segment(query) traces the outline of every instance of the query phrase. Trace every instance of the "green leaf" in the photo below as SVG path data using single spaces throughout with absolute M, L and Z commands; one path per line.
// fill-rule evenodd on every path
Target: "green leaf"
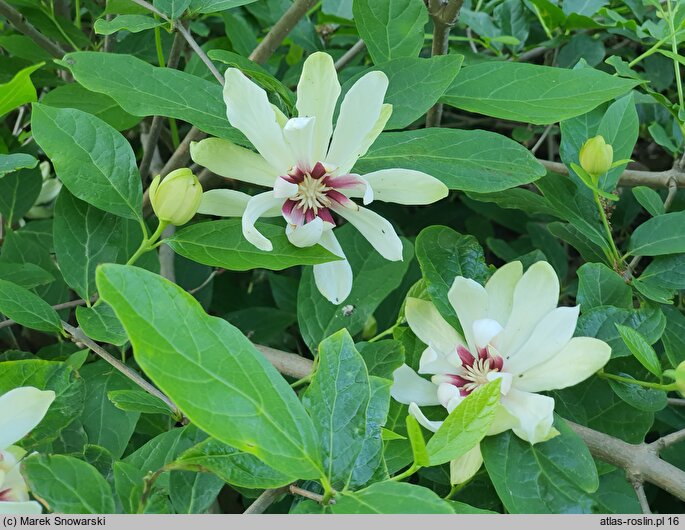
M 110 96 L 126 111 L 135 116 L 152 116 L 157 115 L 179 119 L 194 125 L 206 133 L 233 141 L 244 142 L 244 137 L 229 125 L 226 115 L 220 85 L 175 69 L 155 67 L 130 55 L 95 52 L 76 52 L 65 55 L 63 62 L 71 71 L 77 82 L 89 90 Z
M 564 421 L 557 417 L 554 424 L 561 434 L 548 441 L 532 445 L 522 440 L 509 431 L 496 436 L 487 437 L 481 445 L 485 466 L 502 502 L 509 513 L 548 513 L 552 514 L 567 513 L 592 513 L 593 499 L 587 494 L 597 491 L 599 481 L 594 461 L 582 439 L 569 428 Z
M 376 418 L 371 409 L 372 388 L 363 358 L 356 350 L 352 339 L 346 330 L 342 330 L 323 341 L 319 346 L 318 367 L 308 388 L 302 397 L 303 405 L 314 422 L 323 452 L 323 463 L 327 478 L 335 489 L 355 489 L 367 482 L 381 462 L 382 452 L 381 426 L 385 421 L 390 398 L 389 391 L 390 381 L 385 382 L 383 394 L 385 414 L 380 418 Z M 368 471 L 363 473 L 362 466 Z
M 241 271 L 262 268 L 273 270 L 280 270 L 297 265 L 311 265 L 338 260 L 337 256 L 319 245 L 303 248 L 296 247 L 289 242 L 282 226 L 261 223 L 257 224 L 259 231 L 273 243 L 272 251 L 263 251 L 258 249 L 243 237 L 241 219 L 226 219 L 193 224 L 178 231 L 165 241 L 176 253 L 194 261 L 207 265 L 232 270 Z
M 579 317 L 575 336 L 586 336 L 598 338 L 608 343 L 612 349 L 612 358 L 624 357 L 632 354 L 620 337 L 616 324 L 627 326 L 638 331 L 651 345 L 659 339 L 664 329 L 666 320 L 658 305 L 645 305 L 639 309 L 626 309 L 609 306 L 599 306 L 586 311 Z
M 113 404 L 108 398 L 108 392 L 116 390 L 130 390 L 137 389 L 136 385 L 114 368 L 104 361 L 88 364 L 80 369 L 80 373 L 86 384 L 86 404 L 81 419 L 90 443 L 99 445 L 109 450 L 115 458 L 120 458 L 124 453 L 141 414 L 120 409 Z
M 125 30 L 131 33 L 136 33 L 157 27 L 165 24 L 165 20 L 155 18 L 145 15 L 129 14 L 131 15 L 119 15 L 109 20 L 102 18 L 95 20 L 94 29 L 97 34 L 104 35 L 110 35 L 119 31 Z
M 577 270 L 579 282 L 576 300 L 584 312 L 599 306 L 612 306 L 629 309 L 633 308 L 632 297 L 632 291 L 621 276 L 605 265 L 600 263 L 586 263 Z
M 25 213 L 27 213 L 36 201 L 41 191 L 43 183 L 40 170 L 36 169 L 21 169 L 21 170 L 0 176 L 0 212 L 11 225 L 20 220 Z
M 629 405 L 639 410 L 647 412 L 657 412 L 664 409 L 668 405 L 667 392 L 643 387 L 637 384 L 633 384 L 609 379 L 607 381 L 616 395 Z M 628 374 L 621 373 L 618 375 L 631 379 L 635 379 Z
M 454 326 L 460 328 L 455 311 L 448 299 L 447 294 L 457 276 L 462 276 L 473 279 L 481 284 L 485 283 L 490 274 L 484 259 L 483 251 L 475 237 L 468 235 L 462 235 L 450 228 L 443 226 L 431 226 L 421 231 L 416 240 L 416 253 L 429 294 L 438 311 Z
M 63 333 L 60 317 L 54 309 L 34 293 L 25 288 L 5 280 L 0 280 L 0 312 L 20 324 L 29 328 L 51 333 Z
M 545 174 L 545 169 L 528 150 L 513 140 L 489 131 L 431 128 L 381 134 L 365 156 L 356 163 L 355 170 L 361 174 L 388 168 L 399 167 L 426 172 L 439 179 L 451 189 L 485 193 L 499 191 L 535 181 Z
M 414 463 L 423 467 L 431 465 L 430 461 L 430 457 L 427 450 L 425 441 L 421 427 L 416 419 L 412 416 L 408 414 L 406 417 L 406 425 L 407 437 L 410 441 Z
M 180 17 L 189 6 L 191 4 L 191 0 L 153 0 L 153 5 L 172 19 L 176 19 Z
M 28 450 L 43 448 L 49 443 L 57 439 L 60 435 L 83 412 L 85 392 L 85 385 L 76 371 L 65 363 L 33 359 L 29 360 L 4 361 L 0 373 L 0 395 L 18 387 L 27 386 L 35 387 L 41 390 L 53 390 L 56 396 L 44 418 L 21 443 L 22 447 Z
M 131 514 L 137 513 L 142 495 L 144 483 L 145 472 L 126 462 L 122 461 L 116 461 L 113 466 L 114 489 L 121 502 L 124 513 Z
M 432 491 L 424 487 L 402 482 L 389 482 L 385 481 L 374 484 L 360 491 L 343 493 L 336 498 L 336 504 L 330 506 L 331 511 L 335 514 L 453 514 L 454 512 L 449 504 Z
M 120 227 L 123 221 L 115 215 L 104 212 L 77 198 L 64 188 L 60 193 L 56 202 L 54 213 L 53 233 L 56 257 L 65 281 L 82 299 L 88 299 L 96 292 L 95 279 L 95 268 L 101 263 L 124 261 L 128 259 L 127 245 Z
M 256 2 L 258 0 L 191 0 L 190 6 L 190 10 L 202 14 L 209 13 L 222 12 L 235 7 L 238 7 Z
M 454 54 L 427 58 L 401 58 L 379 64 L 358 74 L 346 82 L 342 89 L 343 96 L 359 78 L 371 71 L 383 71 L 389 79 L 389 85 L 384 102 L 393 106 L 393 112 L 385 127 L 386 130 L 405 128 L 423 116 L 438 100 L 445 92 L 457 75 L 463 61 L 463 55 Z
M 670 299 L 675 295 L 675 292 L 685 288 L 685 254 L 674 254 L 676 255 L 659 256 L 653 259 L 651 262 L 644 270 L 637 280 L 633 280 L 633 285 L 643 294 L 647 295 L 646 289 L 652 292 L 656 290 L 663 294 L 666 300 L 657 300 L 663 303 L 669 303 Z
M 44 104 L 52 107 L 65 108 L 75 108 L 93 115 L 100 119 L 119 131 L 123 131 L 132 128 L 140 122 L 140 118 L 132 115 L 123 110 L 112 98 L 104 94 L 88 90 L 77 83 L 71 83 L 51 89 L 40 101 Z
M 313 425 L 291 388 L 280 375 L 239 331 L 222 319 L 208 316 L 192 296 L 176 285 L 152 273 L 133 267 L 108 264 L 98 268 L 97 283 L 101 297 L 111 305 L 130 337 L 136 361 L 157 386 L 173 400 L 190 420 L 207 433 L 236 448 L 254 455 L 268 465 L 301 478 L 316 478 L 321 472 L 316 436 Z M 184 315 L 180 321 L 176 315 Z
M 629 254 L 636 256 L 654 256 L 679 253 L 685 253 L 685 232 L 682 228 L 685 223 L 685 211 L 662 214 L 652 218 L 643 223 L 634 230 L 629 241 Z
M 44 269 L 32 263 L 16 263 L 0 262 L 0 278 L 18 285 L 27 289 L 53 282 L 55 279 L 52 275 Z
M 173 469 L 209 472 L 213 473 L 227 483 L 237 487 L 254 489 L 275 488 L 283 486 L 293 482 L 297 478 L 291 475 L 287 475 L 268 466 L 253 455 L 236 449 L 213 438 L 207 438 L 206 440 L 182 453 L 174 462 L 168 465 Z
M 117 318 L 110 306 L 104 303 L 98 305 L 93 307 L 76 307 L 76 317 L 79 325 L 86 335 L 95 340 L 119 346 L 123 346 L 128 340 L 126 333 L 121 323 Z
M 163 414 L 173 416 L 173 413 L 165 403 L 158 398 L 144 391 L 135 389 L 124 389 L 122 390 L 112 390 L 107 392 L 107 397 L 118 409 L 129 412 L 135 412 L 153 414 Z
M 601 177 L 599 187 L 607 191 L 613 191 L 633 152 L 639 133 L 639 120 L 632 93 L 621 98 L 609 105 L 598 126 L 596 133 L 604 137 L 605 141 L 613 147 L 614 163 L 609 171 Z
M 31 120 L 33 137 L 53 163 L 56 173 L 67 189 L 78 198 L 100 209 L 125 218 L 136 219 L 142 217 L 142 186 L 133 151 L 130 145 L 120 133 L 96 117 L 76 109 L 60 109 L 34 104 Z
M 641 364 L 655 376 L 660 377 L 662 373 L 661 366 L 657 354 L 644 337 L 637 330 L 616 323 L 616 327 L 623 341 L 630 351 Z
M 16 108 L 27 103 L 37 101 L 36 89 L 31 81 L 30 76 L 33 72 L 42 67 L 44 63 L 34 65 L 24 68 L 15 74 L 13 78 L 8 82 L 0 85 L 0 116 L 4 115 Z
M 654 190 L 645 186 L 638 186 L 631 189 L 635 198 L 643 207 L 648 213 L 654 217 L 665 213 L 664 205 L 660 195 Z
M 591 68 L 585 68 L 573 70 L 508 61 L 486 61 L 472 66 L 465 67 L 442 99 L 444 103 L 465 110 L 498 118 L 531 123 L 540 125 L 553 123 L 586 113 L 601 104 L 625 93 L 638 84 L 635 80 L 619 78 Z
M 678 309 L 671 307 L 662 307 L 663 312 L 666 317 L 666 325 L 661 338 L 664 348 L 665 353 L 671 364 L 675 369 L 681 362 L 685 361 L 685 316 Z
M 23 153 L 14 153 L 10 154 L 0 154 L 0 179 L 4 174 L 21 169 L 33 169 L 38 164 L 38 160 L 31 155 Z
M 428 14 L 425 4 L 420 0 L 354 0 L 353 5 L 353 17 L 360 36 L 366 44 L 374 63 L 379 64 L 393 59 L 418 56 L 424 44 L 424 27 L 428 21 Z
M 394 371 L 401 366 L 404 361 L 404 347 L 399 341 L 393 340 L 384 340 L 376 342 L 361 342 L 356 344 L 356 348 L 362 356 L 367 367 L 369 374 L 388 379 L 392 379 L 392 375 Z
M 452 411 L 438 430 L 428 442 L 427 447 L 431 465 L 439 465 L 461 457 L 478 444 L 486 435 L 495 417 L 496 412 L 499 405 L 501 381 L 495 380 L 469 395 Z
M 315 350 L 323 339 L 344 328 L 353 336 L 362 331 L 364 326 L 379 306 L 395 289 L 399 287 L 412 259 L 413 247 L 407 240 L 403 240 L 403 260 L 392 262 L 381 257 L 359 232 L 348 224 L 335 231 L 353 272 L 354 281 L 350 295 L 339 305 L 334 305 L 320 294 L 314 282 L 313 271 L 308 268 L 303 271 L 298 292 L 297 303 L 298 322 L 303 339 L 310 349 Z
M 50 511 L 67 514 L 111 514 L 116 510 L 111 487 L 95 467 L 83 461 L 73 457 L 64 455 L 40 455 L 36 454 L 29 457 L 22 462 L 22 470 L 27 479 L 30 488 L 33 494 L 46 504 Z

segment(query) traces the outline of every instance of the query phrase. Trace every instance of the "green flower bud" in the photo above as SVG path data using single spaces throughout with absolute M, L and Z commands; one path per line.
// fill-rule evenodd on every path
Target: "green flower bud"
M 200 182 L 190 169 L 182 168 L 172 172 L 163 179 L 158 175 L 152 182 L 149 189 L 150 201 L 154 211 L 160 221 L 179 226 L 185 224 L 194 216 L 198 209 L 202 198 L 203 191 Z
M 675 371 L 675 382 L 681 395 L 685 395 L 685 360 L 678 365 Z
M 605 173 L 610 169 L 613 162 L 613 149 L 611 145 L 607 144 L 603 136 L 599 135 L 587 140 L 580 149 L 579 158 L 581 167 L 592 177 L 597 178 Z

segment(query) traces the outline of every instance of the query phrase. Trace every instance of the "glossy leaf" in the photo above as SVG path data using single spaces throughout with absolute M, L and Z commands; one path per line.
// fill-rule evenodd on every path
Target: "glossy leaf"
M 63 332 L 61 321 L 56 311 L 46 302 L 32 292 L 25 288 L 5 280 L 0 280 L 0 312 L 20 324 L 29 328 L 51 333 L 59 333 Z

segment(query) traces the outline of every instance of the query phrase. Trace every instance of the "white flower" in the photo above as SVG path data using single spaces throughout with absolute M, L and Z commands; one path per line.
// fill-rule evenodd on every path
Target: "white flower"
M 38 514 L 42 513 L 42 507 L 38 502 L 30 500 L 26 484 L 20 473 L 18 462 L 26 453 L 20 448 L 12 445 L 20 440 L 40 423 L 55 398 L 55 393 L 51 391 L 41 391 L 32 387 L 21 387 L 11 390 L 0 397 L 0 514 Z
M 387 75 L 378 71 L 367 73 L 354 84 L 343 98 L 335 129 L 332 121 L 341 89 L 333 61 L 328 54 L 319 52 L 308 56 L 297 89 L 297 117 L 288 119 L 269 102 L 266 92 L 250 80 L 239 69 L 229 68 L 226 72 L 224 94 L 229 122 L 249 139 L 259 154 L 221 139 L 211 138 L 191 145 L 191 156 L 195 162 L 224 177 L 273 188 L 253 197 L 231 190 L 213 190 L 205 193 L 200 213 L 224 216 L 242 215 L 244 237 L 259 248 L 268 252 L 273 246 L 254 226 L 258 217 L 283 215 L 287 222 L 286 232 L 291 243 L 301 248 L 319 243 L 344 260 L 314 266 L 315 281 L 322 294 L 333 303 L 341 303 L 350 293 L 352 282 L 352 271 L 336 238 L 331 230 L 336 224 L 333 213 L 345 219 L 357 228 L 384 258 L 394 261 L 402 259 L 402 244 L 393 227 L 386 219 L 354 202 L 350 198 L 362 198 L 365 205 L 375 199 L 402 204 L 429 204 L 447 196 L 448 188 L 434 177 L 418 171 L 406 169 L 385 169 L 362 176 L 350 173 L 358 158 L 364 155 L 383 129 L 392 112 L 392 106 L 383 103 L 388 83 Z
M 463 336 L 445 321 L 431 302 L 413 298 L 407 298 L 406 316 L 409 326 L 421 341 L 428 345 L 420 358 L 418 373 L 433 375 L 429 382 L 405 364 L 395 371 L 391 395 L 399 402 L 409 404 L 409 411 L 425 428 L 436 431 L 443 422 L 427 420 L 419 406 L 442 405 L 450 414 L 467 395 L 496 378 L 501 379 L 500 404 L 488 435 L 493 435 L 512 429 L 517 436 L 533 444 L 547 440 L 558 433 L 553 427 L 554 398 L 536 393 L 572 386 L 588 378 L 608 362 L 611 352 L 610 346 L 599 339 L 586 337 L 573 337 L 579 312 L 579 307 L 558 307 L 559 283 L 553 268 L 546 262 L 536 262 L 523 275 L 521 262 L 512 262 L 497 270 L 484 287 L 473 280 L 461 277 L 455 279 L 448 296 L 464 332 Z M 451 464 L 453 483 L 463 482 L 476 472 L 483 461 L 478 447 Z

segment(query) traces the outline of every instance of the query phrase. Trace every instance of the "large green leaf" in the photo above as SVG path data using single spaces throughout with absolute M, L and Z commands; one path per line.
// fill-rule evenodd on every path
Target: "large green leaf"
M 50 511 L 59 513 L 72 514 L 110 514 L 115 512 L 115 504 L 111 488 L 101 474 L 91 465 L 74 457 L 63 455 L 41 455 L 35 454 L 23 461 L 22 466 L 23 473 L 27 478 L 31 491 L 46 504 Z
M 344 493 L 336 498 L 336 504 L 330 506 L 330 510 L 336 514 L 453 514 L 454 512 L 449 504 L 428 488 L 401 482 L 390 482 L 386 481 L 374 484 L 360 491 Z
M 0 280 L 0 312 L 20 324 L 29 328 L 52 333 L 62 333 L 62 325 L 58 314 L 49 304 L 32 292 L 25 288 L 5 280 Z
M 465 67 L 442 99 L 447 104 L 465 110 L 498 118 L 538 124 L 549 124 L 586 113 L 601 104 L 625 93 L 638 84 L 636 80 L 619 78 L 591 68 L 565 69 L 508 61 L 495 62 L 489 61 Z
M 672 254 L 674 255 L 656 256 L 640 275 L 638 279 L 633 281 L 633 284 L 641 293 L 646 294 L 645 288 L 649 291 L 655 291 L 662 293 L 666 300 L 670 300 L 678 290 L 685 289 L 685 254 Z M 662 302 L 665 300 L 656 300 Z
M 102 298 L 111 305 L 129 335 L 137 362 L 146 373 L 179 407 L 195 424 L 209 434 L 238 449 L 254 455 L 275 469 L 304 478 L 316 478 L 322 473 L 314 426 L 293 391 L 280 375 L 239 331 L 224 320 L 207 315 L 195 299 L 178 286 L 154 274 L 135 267 L 107 264 L 97 270 L 97 284 Z
M 354 169 L 361 174 L 378 170 L 397 167 L 422 171 L 432 175 L 440 180 L 451 189 L 483 193 L 499 191 L 535 181 L 545 174 L 545 169 L 527 149 L 509 138 L 489 131 L 432 128 L 381 134 L 366 155 L 357 162 Z
M 455 311 L 448 299 L 448 292 L 457 276 L 462 276 L 473 279 L 482 284 L 486 281 L 490 274 L 484 259 L 483 251 L 475 237 L 468 235 L 462 235 L 450 228 L 443 226 L 431 226 L 421 231 L 416 240 L 416 253 L 428 292 L 437 309 L 454 327 L 459 327 Z
M 378 70 L 384 72 L 388 76 L 389 84 L 384 102 L 393 106 L 392 114 L 384 129 L 401 129 L 410 125 L 426 113 L 438 100 L 445 92 L 459 72 L 463 59 L 463 55 L 453 54 L 428 58 L 401 58 L 377 65 L 358 74 L 346 82 L 342 90 L 344 94 L 363 75 L 370 71 Z
M 33 137 L 51 160 L 60 179 L 73 195 L 101 209 L 126 218 L 134 219 L 142 217 L 142 187 L 134 153 L 130 145 L 120 133 L 97 117 L 79 110 L 66 108 L 62 109 L 33 104 L 32 123 Z
M 95 21 L 94 28 L 95 32 L 100 35 L 110 35 L 119 31 L 125 30 L 131 33 L 135 33 L 158 27 L 166 23 L 164 20 L 154 18 L 151 16 L 136 14 L 119 15 L 109 20 L 102 18 Z
M 98 52 L 77 52 L 67 54 L 63 60 L 65 65 L 70 69 L 77 82 L 89 90 L 106 94 L 116 101 L 124 110 L 135 116 L 149 116 L 158 115 L 180 119 L 194 125 L 206 133 L 232 140 L 244 141 L 242 136 L 229 125 L 225 112 L 220 85 L 175 69 L 155 67 L 140 59 L 124 54 L 110 54 Z
M 599 485 L 596 467 L 587 447 L 580 438 L 558 417 L 554 424 L 561 434 L 548 441 L 532 445 L 516 437 L 511 430 L 499 435 L 486 438 L 481 445 L 485 466 L 501 500 L 509 513 L 592 513 L 593 501 L 588 494 L 596 491 Z
M 0 154 L 0 179 L 4 174 L 21 169 L 32 169 L 38 164 L 38 160 L 31 155 L 23 153 L 14 153 L 10 154 Z
M 13 223 L 17 222 L 33 206 L 41 191 L 43 182 L 40 170 L 36 169 L 22 169 L 0 177 L 0 212 L 8 222 Z
M 20 106 L 37 100 L 36 90 L 30 78 L 31 74 L 43 65 L 43 63 L 24 68 L 15 74 L 13 78 L 8 82 L 0 85 L 0 116 L 4 115 L 10 111 Z
M 685 253 L 685 232 L 683 228 L 685 224 L 685 210 L 666 214 L 651 218 L 636 228 L 631 236 L 628 250 L 631 255 L 640 256 L 655 256 L 680 253 Z
M 394 370 L 400 367 L 404 361 L 404 348 L 401 342 L 394 340 L 382 340 L 375 342 L 361 342 L 356 344 L 356 348 L 362 356 L 367 367 L 369 375 L 377 376 L 388 379 L 392 379 L 392 374 Z
M 385 423 L 390 399 L 389 388 L 391 382 L 382 380 L 381 404 L 372 401 L 372 385 L 363 359 L 355 348 L 353 340 L 345 329 L 322 341 L 319 347 L 318 366 L 311 383 L 302 398 L 304 406 L 313 420 L 318 433 L 323 454 L 323 464 L 330 483 L 336 489 L 355 489 L 367 482 L 381 463 L 382 453 L 381 425 Z
M 401 284 L 413 255 L 413 248 L 410 242 L 403 240 L 403 260 L 394 262 L 389 261 L 380 256 L 359 232 L 350 225 L 346 225 L 336 230 L 336 234 L 353 271 L 354 281 L 350 295 L 339 305 L 334 305 L 320 294 L 314 282 L 313 271 L 309 268 L 304 270 L 297 295 L 297 308 L 298 322 L 302 336 L 310 349 L 315 350 L 323 339 L 345 327 L 353 336 L 359 333 L 384 299 Z
M 424 27 L 428 21 L 428 13 L 423 0 L 354 0 L 353 5 L 353 16 L 360 36 L 364 41 L 374 62 L 378 64 L 397 58 L 416 57 L 422 49 L 424 41 Z
M 586 263 L 577 270 L 579 282 L 576 300 L 584 312 L 599 306 L 612 306 L 624 308 L 632 308 L 632 291 L 621 276 L 605 265 L 600 263 Z
M 460 457 L 464 455 L 481 441 L 486 435 L 495 418 L 495 414 L 499 406 L 500 392 L 500 382 L 493 381 L 471 394 L 452 411 L 436 433 L 432 436 L 427 445 L 430 465 L 439 465 Z
M 241 271 L 261 268 L 280 270 L 297 265 L 312 265 L 340 259 L 335 255 L 319 245 L 303 248 L 296 247 L 289 242 L 282 226 L 261 223 L 257 225 L 260 232 L 272 242 L 273 247 L 272 251 L 261 251 L 244 238 L 240 219 L 225 219 L 194 224 L 178 231 L 171 238 L 164 240 L 175 252 L 189 259 L 206 265 Z
M 37 265 L 30 263 L 18 263 L 0 262 L 0 278 L 18 285 L 27 289 L 53 282 L 55 279 L 53 275 Z

